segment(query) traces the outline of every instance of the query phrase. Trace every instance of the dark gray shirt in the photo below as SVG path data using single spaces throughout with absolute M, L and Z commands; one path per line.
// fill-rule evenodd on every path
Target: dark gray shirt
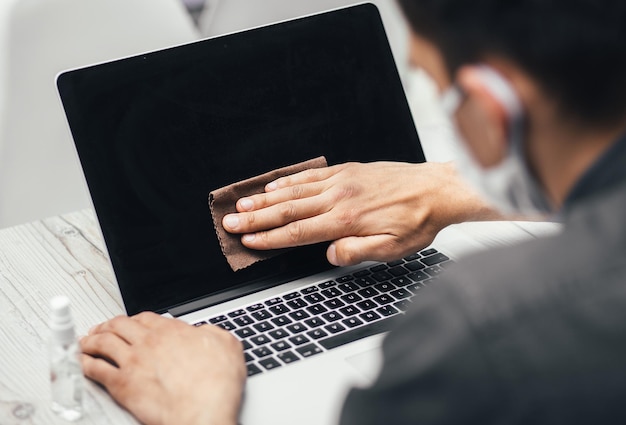
M 394 424 L 603 424 L 626 423 L 626 256 L 626 140 L 624 136 L 579 180 L 562 210 L 563 231 L 557 235 L 468 257 L 452 268 L 435 284 L 427 288 L 415 298 L 413 307 L 399 326 L 388 335 L 383 344 L 384 362 L 381 374 L 370 389 L 353 389 L 346 400 L 341 423 L 345 425 Z

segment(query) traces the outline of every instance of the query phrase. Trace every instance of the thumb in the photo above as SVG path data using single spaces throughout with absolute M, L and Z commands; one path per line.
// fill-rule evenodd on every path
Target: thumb
M 354 236 L 342 238 L 335 241 L 327 248 L 327 258 L 330 263 L 337 266 L 346 266 L 355 265 L 367 260 L 380 261 L 386 261 L 393 258 L 394 250 L 393 236 L 389 235 L 377 235 L 373 236 L 359 237 Z

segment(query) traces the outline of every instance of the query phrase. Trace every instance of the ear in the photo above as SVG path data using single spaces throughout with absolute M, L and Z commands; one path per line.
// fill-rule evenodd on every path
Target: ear
M 477 66 L 464 66 L 457 73 L 457 83 L 466 95 L 466 100 L 459 109 L 456 117 L 461 131 L 473 156 L 482 167 L 488 168 L 499 164 L 505 157 L 509 148 L 509 126 L 511 118 L 507 107 L 499 96 L 495 94 L 486 80 L 484 68 Z

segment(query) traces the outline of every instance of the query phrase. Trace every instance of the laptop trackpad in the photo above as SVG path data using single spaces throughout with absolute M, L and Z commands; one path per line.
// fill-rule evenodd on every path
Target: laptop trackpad
M 367 380 L 368 383 L 373 383 L 379 373 L 382 363 L 382 356 L 380 348 L 373 348 L 354 355 L 350 356 L 345 359 L 348 364 Z

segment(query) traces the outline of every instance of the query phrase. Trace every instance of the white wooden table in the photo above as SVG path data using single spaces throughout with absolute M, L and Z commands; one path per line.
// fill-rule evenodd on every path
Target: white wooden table
M 49 299 L 55 295 L 64 294 L 70 297 L 78 335 L 84 335 L 93 325 L 125 312 L 99 234 L 94 215 L 90 209 L 61 216 L 0 230 L 0 425 L 67 424 L 50 410 L 50 388 L 47 350 Z M 136 424 L 134 418 L 116 404 L 102 388 L 87 380 L 85 399 L 86 414 L 79 424 L 117 425 Z

